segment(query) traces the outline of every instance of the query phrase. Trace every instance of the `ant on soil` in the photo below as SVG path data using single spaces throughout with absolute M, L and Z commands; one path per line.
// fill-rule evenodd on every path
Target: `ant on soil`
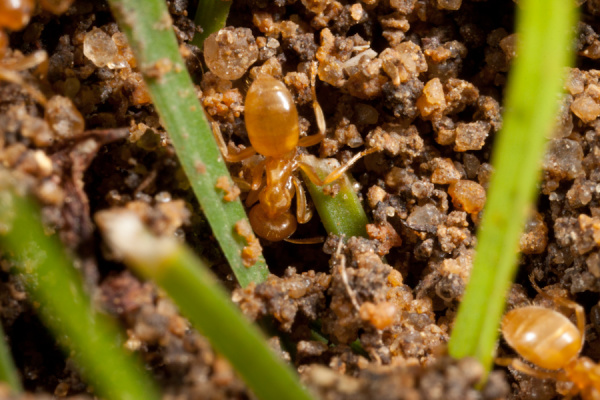
M 549 295 L 541 290 L 534 281 L 533 275 L 529 277 L 535 290 L 543 296 L 553 301 L 558 305 L 572 309 L 576 315 L 577 327 L 566 316 L 554 310 L 538 306 L 528 306 L 514 309 L 505 314 L 502 321 L 502 333 L 507 343 L 525 360 L 544 370 L 540 370 L 527 364 L 516 358 L 499 358 L 495 360 L 497 364 L 511 367 L 520 372 L 542 379 L 553 379 L 560 382 L 571 383 L 572 387 L 561 393 L 569 398 L 579 393 L 586 400 L 600 400 L 600 366 L 587 357 L 579 356 L 584 343 L 585 333 L 585 313 L 582 306 L 570 300 Z
M 249 213 L 249 219 L 254 232 L 259 236 L 270 241 L 280 241 L 286 239 L 294 233 L 298 223 L 307 223 L 313 215 L 307 205 L 306 194 L 299 179 L 294 173 L 300 168 L 316 186 L 321 186 L 334 182 L 358 160 L 368 154 L 373 153 L 376 149 L 363 150 L 343 165 L 335 169 L 324 179 L 320 179 L 314 168 L 305 161 L 305 155 L 299 153 L 298 148 L 312 146 L 321 142 L 325 136 L 325 119 L 321 108 L 317 101 L 315 88 L 316 72 L 313 64 L 311 79 L 313 105 L 319 133 L 301 138 L 299 136 L 299 128 L 298 113 L 290 92 L 282 82 L 267 74 L 260 74 L 249 88 L 245 101 L 245 123 L 251 146 L 235 154 L 229 154 L 217 123 L 213 123 L 213 132 L 223 156 L 227 162 L 237 162 L 245 160 L 257 153 L 265 157 L 251 168 L 249 185 L 251 190 L 246 200 L 246 206 L 253 206 Z M 293 196 L 296 195 L 297 210 L 295 217 L 290 211 Z M 267 177 L 263 181 L 263 171 Z

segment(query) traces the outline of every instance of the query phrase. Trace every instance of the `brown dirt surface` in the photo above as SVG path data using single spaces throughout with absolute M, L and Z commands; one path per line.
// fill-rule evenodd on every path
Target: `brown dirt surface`
M 164 399 L 244 399 L 253 397 L 232 368 L 180 314 L 168 298 L 151 283 L 143 281 L 107 257 L 92 217 L 99 210 L 123 206 L 137 213 L 154 234 L 175 236 L 209 259 L 238 306 L 251 321 L 270 321 L 280 333 L 269 340 L 272 347 L 298 370 L 304 383 L 325 399 L 553 399 L 566 389 L 552 380 L 540 380 L 507 368 L 495 368 L 482 390 L 475 389 L 484 371 L 474 360 L 453 360 L 446 355 L 446 344 L 472 265 L 477 230 L 492 168 L 489 161 L 494 139 L 502 124 L 503 92 L 515 45 L 514 25 L 515 3 L 509 0 L 234 0 L 226 31 L 211 40 L 206 67 L 203 53 L 190 42 L 197 28 L 191 19 L 196 1 L 167 0 L 177 37 L 206 113 L 219 127 L 230 148 L 249 144 L 244 121 L 244 98 L 251 81 L 264 72 L 286 83 L 298 108 L 301 137 L 319 131 L 312 105 L 311 67 L 317 65 L 316 94 L 327 124 L 324 142 L 306 151 L 343 162 L 365 148 L 378 148 L 351 169 L 370 221 L 369 238 L 328 236 L 324 244 L 259 243 L 249 231 L 249 256 L 253 260 L 261 244 L 272 273 L 266 282 L 240 289 L 235 283 L 195 199 L 145 87 L 131 51 L 104 1 L 78 0 L 59 16 L 36 6 L 25 28 L 0 35 L 0 68 L 12 68 L 37 51 L 46 51 L 49 61 L 18 72 L 27 86 L 0 80 L 0 160 L 39 201 L 46 229 L 59 235 L 85 279 L 86 286 L 103 310 L 116 317 L 127 335 L 126 347 L 139 355 L 163 389 Z M 600 361 L 600 71 L 593 68 L 600 57 L 600 1 L 581 0 L 582 20 L 576 42 L 578 67 L 570 69 L 556 131 L 543 164 L 541 195 L 519 244 L 523 254 L 516 282 L 509 295 L 508 308 L 543 302 L 527 280 L 530 273 L 544 290 L 582 304 L 588 320 L 583 355 Z M 28 395 L 17 397 L 0 394 L 5 399 L 88 398 L 88 388 L 37 318 L 18 275 L 9 275 L 10 263 L 2 261 L 0 273 L 0 317 Z M 317 216 L 297 230 L 293 238 L 326 236 Z M 254 159 L 230 167 L 236 179 L 259 161 Z M 503 340 L 497 349 L 500 356 L 516 356 Z M 315 330 L 330 342 L 317 341 Z M 249 194 L 240 185 L 242 201 Z M 39 93 L 49 101 L 41 105 Z

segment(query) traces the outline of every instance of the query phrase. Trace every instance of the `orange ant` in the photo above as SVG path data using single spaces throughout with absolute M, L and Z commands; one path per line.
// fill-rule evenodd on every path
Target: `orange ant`
M 571 382 L 574 386 L 564 395 L 573 396 L 579 393 L 586 400 L 600 400 L 600 366 L 587 357 L 579 356 L 584 343 L 585 333 L 585 314 L 582 306 L 570 300 L 548 295 L 539 288 L 531 275 L 530 279 L 535 289 L 543 296 L 552 300 L 558 305 L 573 309 L 577 320 L 577 327 L 564 315 L 554 310 L 538 306 L 528 306 L 514 309 L 506 313 L 502 321 L 502 333 L 508 344 L 524 359 L 545 371 L 530 366 L 519 359 L 503 358 L 496 359 L 497 364 L 511 367 L 520 372 L 542 379 L 552 379 L 563 382 Z
M 267 74 L 260 74 L 249 88 L 245 101 L 245 122 L 251 146 L 235 154 L 229 154 L 217 124 L 213 123 L 214 133 L 224 158 L 227 162 L 237 162 L 245 160 L 257 153 L 265 157 L 251 169 L 250 192 L 246 201 L 247 206 L 254 205 L 248 214 L 252 228 L 258 236 L 271 241 L 282 241 L 294 233 L 298 223 L 307 223 L 313 215 L 307 205 L 306 195 L 300 180 L 293 174 L 300 168 L 314 184 L 321 186 L 334 182 L 352 165 L 362 157 L 375 151 L 371 149 L 360 152 L 343 165 L 335 169 L 323 181 L 319 178 L 315 169 L 306 162 L 303 154 L 298 152 L 298 147 L 306 147 L 316 145 L 323 140 L 325 133 L 325 121 L 323 113 L 316 99 L 315 87 L 316 73 L 313 67 L 311 80 L 313 95 L 313 105 L 319 130 L 318 134 L 300 138 L 299 131 L 298 113 L 290 92 L 282 82 Z M 297 209 L 295 218 L 290 211 L 291 203 L 296 194 Z M 264 171 L 267 180 L 262 180 Z

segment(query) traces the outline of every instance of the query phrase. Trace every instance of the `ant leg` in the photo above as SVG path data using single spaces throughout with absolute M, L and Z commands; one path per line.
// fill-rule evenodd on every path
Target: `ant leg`
M 265 160 L 262 160 L 253 166 L 250 172 L 250 177 L 251 181 L 250 186 L 251 190 L 246 199 L 245 204 L 248 207 L 259 201 L 259 195 L 261 190 L 263 186 L 263 174 L 265 167 Z
M 324 139 L 325 135 L 321 133 L 318 133 L 318 134 L 307 136 L 299 139 L 298 144 L 298 146 L 303 147 L 309 147 L 315 145 L 319 143 Z
M 224 140 L 218 123 L 213 121 L 212 120 L 211 124 L 213 135 L 217 143 L 219 149 L 225 161 L 230 162 L 238 162 L 248 158 L 257 153 L 251 146 L 242 150 L 236 154 L 229 154 L 227 147 Z
M 564 377 L 562 373 L 558 371 L 542 371 L 532 367 L 528 365 L 519 359 L 515 358 L 496 358 L 495 361 L 496 365 L 511 367 L 517 371 L 533 377 L 541 379 L 545 379 L 564 380 Z
M 257 190 L 251 190 L 246 198 L 244 205 L 249 208 L 257 202 L 259 201 L 260 188 Z
M 326 124 L 324 114 L 321 107 L 317 101 L 316 90 L 316 62 L 313 62 L 311 66 L 311 88 L 313 100 L 312 103 L 319 132 L 318 134 L 313 135 L 301 138 L 298 143 L 298 146 L 303 147 L 307 147 L 315 145 L 319 143 L 324 139 L 326 130 Z
M 585 326 L 586 322 L 585 315 L 585 311 L 583 307 L 579 304 L 571 300 L 549 295 L 548 293 L 542 291 L 542 289 L 538 286 L 532 272 L 529 276 L 530 281 L 534 289 L 541 295 L 553 301 L 557 304 L 568 308 L 574 311 L 576 318 L 577 326 L 582 338 L 586 337 L 585 336 Z
M 251 190 L 251 186 L 247 181 L 242 178 L 232 176 L 232 179 L 233 181 L 239 189 L 243 192 L 248 192 Z
M 263 173 L 265 169 L 265 160 L 262 160 L 254 166 L 251 171 L 251 178 L 252 176 L 251 185 L 251 189 L 257 191 L 261 187 L 262 183 Z
M 379 150 L 372 148 L 358 153 L 349 160 L 345 164 L 338 167 L 332 171 L 322 180 L 319 178 L 317 173 L 313 166 L 309 164 L 304 161 L 300 161 L 299 166 L 312 182 L 318 186 L 322 186 L 333 182 L 340 178 L 350 167 L 360 159 L 365 156 Z
M 298 223 L 303 224 L 308 222 L 312 217 L 312 212 L 308 206 L 307 201 L 306 194 L 299 179 L 293 175 L 292 180 L 296 193 L 296 199 L 297 205 L 296 216 Z

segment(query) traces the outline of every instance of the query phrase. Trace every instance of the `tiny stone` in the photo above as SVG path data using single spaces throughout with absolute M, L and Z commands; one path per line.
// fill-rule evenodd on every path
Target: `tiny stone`
M 585 88 L 585 76 L 582 71 L 576 68 L 571 68 L 569 74 L 565 83 L 565 86 L 569 93 L 574 96 L 583 92 Z
M 586 260 L 586 264 L 588 268 L 589 272 L 597 278 L 600 278 L 600 253 L 596 252 L 588 256 Z
M 392 167 L 392 169 L 386 174 L 385 178 L 385 182 L 388 187 L 392 189 L 397 189 L 402 186 L 412 184 L 416 179 L 414 175 L 409 173 L 404 169 L 396 167 Z
M 567 193 L 566 196 L 570 206 L 574 208 L 578 208 L 586 205 L 593 199 L 594 183 L 591 181 L 583 181 L 577 179 Z
M 488 163 L 482 163 L 479 167 L 477 171 L 477 179 L 480 184 L 485 188 L 487 188 L 493 172 L 493 167 Z
M 319 356 L 325 352 L 326 352 L 328 348 L 327 344 L 321 342 L 315 341 L 310 341 L 300 340 L 297 344 L 297 350 L 298 354 L 304 357 L 314 357 Z
M 575 99 L 571 105 L 571 111 L 584 122 L 587 123 L 594 121 L 600 114 L 600 104 L 595 100 L 587 94 L 583 94 Z
M 517 34 L 511 34 L 500 40 L 499 45 L 509 60 L 514 57 L 515 57 L 516 53 L 517 41 Z
M 411 192 L 416 198 L 421 199 L 430 198 L 434 190 L 434 185 L 430 182 L 422 180 L 419 180 L 414 182 L 411 186 Z
M 433 161 L 437 164 L 432 174 L 431 181 L 435 184 L 450 184 L 456 182 L 460 180 L 461 176 L 459 172 L 454 165 L 451 159 L 447 158 L 437 158 Z
M 360 124 L 371 125 L 376 124 L 379 118 L 379 112 L 375 108 L 370 105 L 362 103 L 358 103 L 354 105 L 354 109 L 356 114 L 356 122 Z
M 486 199 L 486 193 L 484 188 L 479 184 L 473 181 L 467 180 L 461 180 L 450 185 L 448 192 L 452 199 L 453 204 L 457 209 L 466 211 L 466 212 L 471 214 L 478 213 L 483 209 Z
M 457 126 L 455 144 L 454 150 L 460 152 L 471 150 L 480 150 L 483 146 L 491 128 L 489 123 L 482 121 L 475 121 L 477 122 L 465 123 L 459 123 Z
M 550 141 L 543 166 L 547 173 L 560 180 L 572 180 L 584 173 L 582 165 L 583 153 L 582 147 L 578 142 L 568 139 L 555 139 Z
M 119 54 L 117 45 L 107 33 L 95 27 L 93 29 L 85 34 L 83 46 L 83 54 L 89 59 L 99 68 L 106 67 L 113 69 L 114 68 L 122 68 L 124 65 L 124 61 Z
M 369 322 L 377 329 L 381 330 L 386 328 L 394 322 L 394 318 L 398 311 L 392 303 L 388 302 L 383 302 L 379 304 L 375 304 L 370 302 L 366 302 L 361 305 L 359 312 L 361 319 Z
M 390 6 L 397 11 L 402 14 L 408 14 L 412 12 L 414 8 L 416 1 L 417 0 L 390 0 Z
M 412 229 L 419 231 L 436 232 L 438 226 L 442 221 L 442 215 L 438 209 L 432 204 L 428 204 L 419 207 L 415 207 L 409 216 L 406 221 L 407 225 Z
M 387 196 L 387 194 L 384 189 L 383 189 L 379 186 L 375 185 L 370 187 L 367 194 L 367 198 L 369 206 L 373 209 L 376 207 L 379 202 L 383 202 Z
M 422 95 L 418 98 L 416 105 L 424 119 L 437 112 L 440 113 L 446 108 L 446 102 L 442 84 L 439 78 L 432 79 L 424 86 Z
M 535 213 L 527 222 L 523 233 L 520 239 L 520 250 L 525 254 L 541 254 L 546 248 L 548 241 L 548 229 L 542 215 L 536 211 Z
M 478 158 L 474 155 L 466 152 L 463 156 L 463 165 L 468 179 L 473 179 L 477 176 L 477 172 L 480 166 L 480 162 Z
M 438 7 L 439 9 L 452 10 L 459 10 L 461 6 L 462 0 L 437 0 Z
M 332 0 L 301 0 L 302 4 L 310 11 L 316 14 L 319 14 L 323 12 L 331 1 Z
M 47 103 L 45 113 L 46 111 L 45 118 L 51 128 L 60 139 L 72 139 L 83 133 L 85 126 L 84 120 L 81 114 L 70 99 L 66 97 L 56 95 L 50 98 Z
M 252 64 L 258 59 L 258 47 L 250 29 L 246 28 L 237 28 L 227 27 L 212 34 L 205 40 L 204 47 L 204 55 L 207 66 L 214 74 L 223 79 L 233 80 L 241 78 Z

